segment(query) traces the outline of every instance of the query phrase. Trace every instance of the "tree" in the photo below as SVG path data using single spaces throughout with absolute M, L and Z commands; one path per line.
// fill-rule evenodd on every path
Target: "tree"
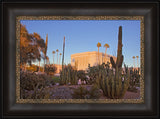
M 43 40 L 39 34 L 34 32 L 32 36 L 34 40 L 34 45 L 36 45 L 40 53 L 39 58 L 38 56 L 39 66 L 39 72 L 40 70 L 40 63 L 42 56 L 41 52 L 42 54 L 45 49 L 45 45 L 44 38 Z
M 25 26 L 25 25 L 20 24 L 20 61 L 21 65 L 24 65 L 24 69 L 26 70 L 26 64 L 28 63 L 30 66 L 32 63 L 32 61 L 36 61 L 36 58 L 37 60 L 40 56 L 38 49 L 35 45 L 34 46 L 32 34 L 29 34 Z
M 99 56 L 99 47 L 101 47 L 101 43 L 98 42 L 97 44 L 98 50 L 98 61 L 100 65 Z
M 47 33 L 45 45 L 45 49 L 43 53 L 44 55 L 44 66 L 43 73 L 45 69 L 45 61 L 47 52 L 48 42 L 48 35 Z
M 40 36 L 38 33 L 29 34 L 25 26 L 25 25 L 20 24 L 20 61 L 21 65 L 24 65 L 26 71 L 26 64 L 32 65 L 32 62 L 34 62 L 38 60 L 39 62 L 39 67 L 40 65 L 40 61 L 42 57 L 41 52 L 43 52 L 45 47 L 45 45 L 44 41 Z
M 54 59 L 55 51 L 52 51 L 53 57 L 53 65 L 54 63 Z
M 105 63 L 106 61 L 106 56 L 107 48 L 111 47 L 107 44 L 104 45 L 105 49 Z

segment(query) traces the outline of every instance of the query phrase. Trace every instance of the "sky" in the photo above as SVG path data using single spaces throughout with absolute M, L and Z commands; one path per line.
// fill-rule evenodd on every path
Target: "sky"
M 133 65 L 133 56 L 138 56 L 140 57 L 140 20 L 21 20 L 21 24 L 25 25 L 29 33 L 37 32 L 44 40 L 46 40 L 46 36 L 48 33 L 48 45 L 47 56 L 49 56 L 50 62 L 52 65 L 53 61 L 53 56 L 52 51 L 56 51 L 57 48 L 61 54 L 63 50 L 63 43 L 64 35 L 66 40 L 65 45 L 65 49 L 64 60 L 65 64 L 67 64 L 71 62 L 71 54 L 72 54 L 91 51 L 98 51 L 97 44 L 99 42 L 101 43 L 102 47 L 98 48 L 100 52 L 105 52 L 105 48 L 103 47 L 105 43 L 109 44 L 110 48 L 107 49 L 107 54 L 115 56 L 117 56 L 118 36 L 119 25 L 120 26 L 122 26 L 122 42 L 123 46 L 122 49 L 122 53 L 124 57 L 124 61 L 123 62 L 130 67 L 134 66 Z M 54 64 L 55 63 L 57 63 L 57 54 L 55 54 Z M 137 59 L 135 59 L 135 64 L 137 68 Z M 42 60 L 41 65 L 43 65 L 43 61 Z M 139 59 L 139 66 L 140 64 L 140 58 Z

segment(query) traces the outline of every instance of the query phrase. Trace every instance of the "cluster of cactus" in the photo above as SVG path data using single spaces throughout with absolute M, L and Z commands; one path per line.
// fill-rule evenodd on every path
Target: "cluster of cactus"
M 87 80 L 88 84 L 95 84 L 97 80 L 97 78 L 99 75 L 99 74 L 102 70 L 106 70 L 108 73 L 109 67 L 109 61 L 107 64 L 103 63 L 101 65 L 93 66 L 91 67 L 89 63 L 87 73 L 88 77 L 89 75 L 89 80 Z
M 117 56 L 116 63 L 111 56 L 110 60 L 112 67 L 112 69 L 108 70 L 109 71 L 105 70 L 102 70 L 100 71 L 98 77 L 97 75 L 98 83 L 99 87 L 103 90 L 104 95 L 105 95 L 110 98 L 114 99 L 123 98 L 124 95 L 128 88 L 129 84 L 130 74 L 127 67 L 125 65 L 125 75 L 124 73 L 122 78 L 122 65 L 123 61 L 122 48 L 123 44 L 122 46 L 122 26 L 119 27 L 118 41 L 118 45 Z
M 62 71 L 60 71 L 60 84 L 62 85 L 67 84 L 76 85 L 78 80 L 77 74 L 77 70 L 74 70 L 72 66 L 70 64 L 66 66 L 65 65 Z
M 140 79 L 139 68 L 138 70 L 134 69 L 131 69 L 130 72 L 130 78 L 128 91 L 135 92 L 137 92 L 136 86 L 139 87 L 140 83 Z
M 97 82 L 98 86 L 102 89 L 103 93 L 106 97 L 108 97 L 112 99 L 116 99 L 123 98 L 123 95 L 124 97 L 126 91 L 127 91 L 129 84 L 129 80 L 130 76 L 129 71 L 127 67 L 125 67 L 125 72 L 122 77 L 122 70 L 119 69 L 119 72 L 117 73 L 113 70 L 115 69 L 108 69 L 108 72 L 104 67 L 104 69 L 99 71 L 99 75 L 97 77 Z

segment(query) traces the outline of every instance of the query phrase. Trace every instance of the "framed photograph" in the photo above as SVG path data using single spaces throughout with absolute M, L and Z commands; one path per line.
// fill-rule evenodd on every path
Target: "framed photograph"
M 28 3 L 24 5 L 23 3 L 16 4 L 12 3 L 3 3 L 3 24 L 3 65 L 3 73 L 3 102 L 4 116 L 10 117 L 15 116 L 50 116 L 54 117 L 73 116 L 90 116 L 88 117 L 97 116 L 146 116 L 158 117 L 158 69 L 158 32 L 157 30 L 158 18 L 157 14 L 158 2 L 149 4 L 145 3 L 127 3 L 123 4 L 113 3 L 49 3 L 40 4 Z

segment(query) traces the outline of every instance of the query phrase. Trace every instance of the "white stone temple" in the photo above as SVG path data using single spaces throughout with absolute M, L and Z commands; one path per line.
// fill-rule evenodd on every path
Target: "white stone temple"
M 74 68 L 75 66 L 77 70 L 87 70 L 88 68 L 89 63 L 91 65 L 89 66 L 94 66 L 98 65 L 98 63 L 100 64 L 110 62 L 110 57 L 114 57 L 113 58 L 116 62 L 116 58 L 117 57 L 106 54 L 106 57 L 104 53 L 100 52 L 99 53 L 99 60 L 98 57 L 98 53 L 97 51 L 93 51 L 91 52 L 87 52 L 72 54 L 71 57 L 71 64 Z

